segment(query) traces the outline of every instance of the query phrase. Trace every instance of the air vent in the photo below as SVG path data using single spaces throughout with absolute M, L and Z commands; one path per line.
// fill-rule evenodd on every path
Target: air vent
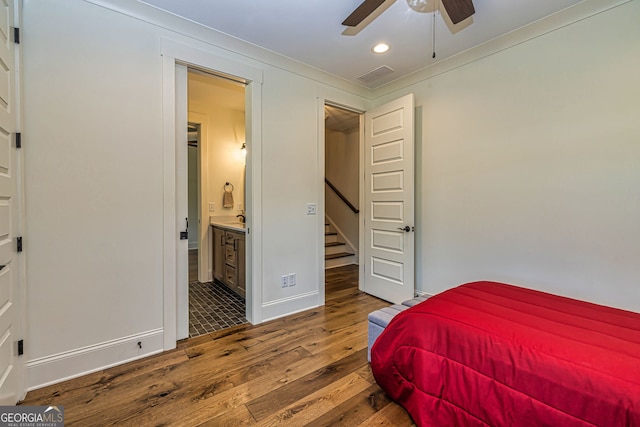
M 394 72 L 395 71 L 388 66 L 384 65 L 377 68 L 358 77 L 358 79 L 364 82 L 368 83 L 377 80 Z

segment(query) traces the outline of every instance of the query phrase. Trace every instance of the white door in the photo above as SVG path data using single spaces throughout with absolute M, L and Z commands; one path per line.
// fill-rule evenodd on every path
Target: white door
M 414 102 L 413 93 L 381 106 L 365 114 L 365 159 L 364 172 L 365 186 L 364 231 L 364 278 L 361 282 L 362 289 L 368 293 L 391 302 L 398 303 L 414 297 Z
M 175 96 L 176 108 L 176 194 L 176 227 L 178 231 L 176 248 L 177 252 L 177 264 L 176 268 L 177 282 L 176 307 L 177 323 L 176 336 L 178 340 L 188 338 L 189 332 L 189 295 L 188 234 L 181 234 L 188 231 L 188 133 L 187 66 L 176 64 L 175 76 L 176 86 Z
M 20 259 L 16 252 L 16 239 L 19 228 L 20 203 L 19 196 L 21 191 L 17 186 L 17 174 L 18 158 L 13 140 L 18 118 L 16 73 L 14 67 L 16 50 L 12 37 L 15 6 L 13 0 L 0 0 L 0 215 L 0 405 L 15 405 L 22 396 L 24 386 L 22 361 L 17 354 L 17 343 L 21 338 L 21 318 L 23 314 L 21 295 L 21 269 L 18 265 Z

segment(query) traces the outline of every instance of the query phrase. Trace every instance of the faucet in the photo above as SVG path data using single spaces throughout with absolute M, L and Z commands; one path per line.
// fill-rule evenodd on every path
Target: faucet
M 244 214 L 238 214 L 240 215 L 236 215 L 236 216 L 239 220 L 240 223 L 244 223 L 246 222 L 246 218 Z

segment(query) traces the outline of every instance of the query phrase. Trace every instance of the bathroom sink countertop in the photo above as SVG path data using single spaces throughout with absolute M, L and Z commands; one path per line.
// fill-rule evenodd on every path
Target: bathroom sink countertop
M 210 225 L 226 229 L 233 231 L 244 232 L 246 231 L 246 224 L 241 222 L 235 217 L 228 217 L 230 218 L 222 217 L 210 217 Z

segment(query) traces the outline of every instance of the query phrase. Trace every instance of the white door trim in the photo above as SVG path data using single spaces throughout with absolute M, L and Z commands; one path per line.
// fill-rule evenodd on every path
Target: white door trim
M 176 109 L 175 68 L 176 62 L 243 79 L 248 82 L 246 90 L 246 133 L 247 155 L 246 180 L 246 209 L 249 214 L 247 220 L 247 291 L 246 295 L 247 307 L 246 317 L 249 322 L 256 324 L 262 322 L 262 257 L 261 174 L 261 99 L 262 71 L 242 63 L 166 38 L 162 38 L 163 96 L 163 188 L 164 192 L 163 209 L 163 326 L 164 333 L 163 344 L 165 350 L 176 348 L 177 324 L 176 300 L 177 296 L 177 245 L 178 231 L 176 227 L 176 168 L 175 113 Z

